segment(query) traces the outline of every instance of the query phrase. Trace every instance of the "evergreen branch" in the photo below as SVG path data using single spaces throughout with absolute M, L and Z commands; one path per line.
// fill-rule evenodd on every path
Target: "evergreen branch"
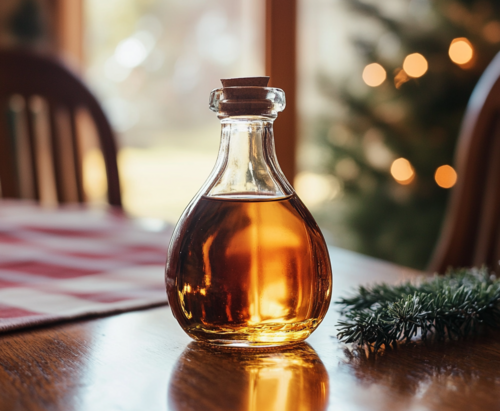
M 381 283 L 370 288 L 359 287 L 358 294 L 349 298 L 343 298 L 336 302 L 343 307 L 344 319 L 338 322 L 338 337 L 342 342 L 373 346 L 376 351 L 383 345 L 387 347 L 392 346 L 398 342 L 407 342 L 420 335 L 423 340 L 432 334 L 437 340 L 455 339 L 476 333 L 481 325 L 493 328 L 500 328 L 500 280 L 489 273 L 486 267 L 479 269 L 463 269 L 450 272 L 444 276 L 436 276 L 419 284 L 406 283 L 394 286 Z

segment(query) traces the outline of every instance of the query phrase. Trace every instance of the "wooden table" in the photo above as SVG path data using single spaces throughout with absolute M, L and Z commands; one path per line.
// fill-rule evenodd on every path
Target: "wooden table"
M 303 344 L 294 348 L 271 351 L 253 350 L 216 350 L 194 343 L 183 333 L 167 307 L 163 307 L 90 320 L 81 321 L 7 334 L 0 337 L 0 410 L 149 410 L 254 410 L 258 411 L 313 410 L 353 411 L 358 410 L 500 410 L 500 344 L 495 336 L 459 343 L 449 343 L 428 347 L 409 347 L 368 358 L 338 342 L 334 325 L 338 315 L 333 306 L 317 331 Z M 414 271 L 338 249 L 331 249 L 334 278 L 334 298 L 356 284 L 380 281 L 393 282 L 419 274 Z

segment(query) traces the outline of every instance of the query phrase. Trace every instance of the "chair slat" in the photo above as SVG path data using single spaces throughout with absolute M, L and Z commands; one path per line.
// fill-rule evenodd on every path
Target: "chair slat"
M 33 187 L 34 197 L 35 200 L 40 200 L 40 196 L 38 180 L 37 173 L 38 168 L 36 151 L 36 135 L 34 113 L 30 110 L 29 97 L 25 96 L 24 97 L 27 102 L 27 113 L 26 117 L 27 121 L 27 131 L 30 163 L 32 174 Z
M 75 175 L 76 184 L 78 200 L 81 204 L 85 201 L 85 197 L 83 187 L 83 174 L 82 157 L 82 153 L 80 148 L 78 130 L 76 120 L 77 113 L 74 108 L 69 112 L 70 127 L 71 139 L 73 146 L 73 156 Z
M 49 103 L 48 113 L 49 119 L 50 134 L 52 150 L 52 154 L 53 166 L 55 173 L 55 180 L 56 190 L 58 202 L 63 203 L 64 201 L 63 173 L 63 168 L 62 168 L 60 159 L 64 156 L 59 142 L 60 138 L 59 128 L 57 123 L 56 112 L 56 107 L 54 103 Z
M 27 112 L 26 101 L 24 97 L 20 95 L 13 95 L 10 99 L 9 103 L 12 120 L 13 141 L 15 148 L 15 159 L 17 163 L 17 171 L 18 181 L 19 197 L 23 199 L 34 199 L 35 197 L 33 177 L 35 173 L 33 171 L 31 157 L 31 146 L 29 140 L 27 128 Z
M 19 194 L 16 169 L 14 161 L 15 157 L 13 144 L 14 138 L 14 131 L 12 125 L 9 106 L 6 98 L 0 100 L 0 183 L 1 193 L 3 198 L 17 198 Z
M 39 96 L 33 96 L 30 100 L 30 110 L 33 116 L 35 137 L 35 147 L 37 168 L 36 173 L 38 178 L 39 196 L 41 203 L 47 205 L 53 205 L 57 204 L 57 194 L 55 178 L 55 171 L 53 165 L 53 157 L 52 140 L 50 136 L 50 126 L 48 106 L 46 100 Z
M 53 132 L 56 143 L 57 150 L 60 154 L 57 156 L 56 161 L 59 172 L 58 178 L 60 183 L 60 203 L 75 203 L 79 201 L 75 170 L 73 150 L 73 139 L 67 137 L 71 136 L 70 111 L 65 107 L 52 105 L 51 114 L 54 124 Z
M 102 110 L 97 110 L 97 106 L 89 106 L 88 110 L 93 120 L 94 120 L 96 129 L 100 138 L 101 147 L 105 163 L 108 185 L 108 201 L 110 205 L 121 207 L 121 196 L 120 181 L 118 171 L 117 158 L 116 154 L 117 152 L 116 141 L 112 138 L 113 133 L 111 127 Z

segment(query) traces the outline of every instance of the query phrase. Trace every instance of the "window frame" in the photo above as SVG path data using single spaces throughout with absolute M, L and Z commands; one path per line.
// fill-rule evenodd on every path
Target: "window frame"
M 289 181 L 293 184 L 296 173 L 297 123 L 296 81 L 297 77 L 297 0 L 265 0 L 265 72 L 271 79 L 269 85 L 284 89 L 286 95 L 287 107 L 279 116 L 274 125 L 276 150 L 281 168 Z M 55 41 L 58 52 L 72 65 L 77 69 L 81 71 L 84 64 L 83 40 L 84 36 L 83 0 L 54 0 L 52 12 L 55 25 Z

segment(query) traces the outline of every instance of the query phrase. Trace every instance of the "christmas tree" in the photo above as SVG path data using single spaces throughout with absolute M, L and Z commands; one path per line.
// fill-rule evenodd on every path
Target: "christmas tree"
M 386 2 L 365 3 L 358 0 L 346 0 L 349 6 L 360 21 L 370 21 L 380 27 L 382 34 L 368 39 L 360 37 L 353 40 L 356 50 L 362 55 L 366 65 L 361 73 L 352 72 L 359 82 L 364 82 L 369 92 L 360 93 L 345 79 L 341 82 L 322 78 L 324 89 L 347 109 L 340 117 L 323 121 L 319 134 L 323 144 L 329 148 L 328 171 L 341 181 L 344 188 L 344 223 L 355 237 L 354 248 L 359 252 L 418 268 L 425 268 L 438 238 L 450 189 L 457 179 L 453 166 L 454 150 L 466 104 L 480 76 L 500 48 L 500 2 L 496 0 L 400 0 L 408 10 L 397 18 L 382 8 Z

